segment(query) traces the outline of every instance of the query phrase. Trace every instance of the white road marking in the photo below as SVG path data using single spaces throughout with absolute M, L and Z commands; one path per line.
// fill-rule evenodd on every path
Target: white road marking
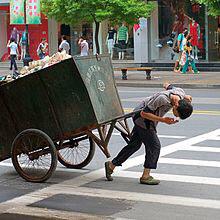
M 220 161 L 209 161 L 199 160 L 183 159 L 166 158 L 160 158 L 159 161 L 159 163 L 171 164 L 186 165 L 197 166 L 214 167 L 220 167 Z
M 182 139 L 186 138 L 186 136 L 182 136 L 168 135 L 158 135 L 159 138 L 163 138 L 178 139 Z M 122 135 L 118 132 L 113 132 L 112 135 L 115 136 L 120 136 Z M 100 133 L 96 132 L 92 132 L 96 135 L 97 135 Z
M 185 197 L 179 196 L 174 196 L 164 195 L 145 193 L 131 192 L 121 191 L 109 190 L 93 188 L 83 187 L 79 187 L 75 191 L 73 187 L 72 190 L 66 188 L 62 188 L 60 193 L 65 194 L 72 195 L 76 195 L 87 196 L 103 198 L 116 199 L 122 199 L 132 201 L 136 201 L 140 202 L 141 201 L 145 202 L 158 203 L 174 205 L 179 205 L 193 207 L 200 207 L 214 209 L 220 209 L 220 201 L 218 200 L 204 199 Z M 54 193 L 55 193 L 61 189 L 53 187 Z M 143 187 L 147 187 L 145 186 L 143 185 Z
M 147 94 L 152 95 L 152 91 L 138 90 L 122 90 L 118 89 L 118 92 L 121 93 L 126 93 L 126 94 L 130 93 L 134 93 L 135 91 L 135 94 L 142 93 L 143 93 Z
M 164 174 L 154 173 L 152 171 L 152 176 L 156 178 L 164 181 L 179 182 L 189 183 L 202 184 L 212 185 L 216 185 L 220 186 L 220 178 L 203 177 L 197 176 L 179 175 L 168 174 Z M 124 171 L 119 172 L 121 173 L 117 173 L 113 176 L 122 177 L 131 178 L 135 178 L 139 179 L 141 177 L 142 173 L 142 172 Z
M 220 141 L 220 136 L 215 137 L 209 138 L 207 139 L 209 140 L 215 140 Z
M 177 139 L 183 139 L 187 137 L 185 136 L 180 136 L 166 135 L 158 135 L 159 138 L 164 138 Z
M 219 148 L 217 147 L 210 147 L 196 146 L 195 145 L 193 146 L 187 147 L 182 150 L 187 151 L 191 151 L 206 152 L 213 152 L 220 153 L 220 146 Z
M 195 207 L 202 207 L 216 209 L 220 209 L 220 200 L 214 200 L 194 198 L 180 197 L 176 196 L 162 195 L 147 194 L 143 193 L 130 192 L 126 192 L 110 190 L 106 190 L 91 188 L 81 187 L 81 186 L 101 178 L 104 178 L 104 168 L 97 170 L 63 182 L 58 184 L 55 184 L 43 189 L 18 197 L 7 201 L 1 204 L 10 206 L 14 205 L 15 208 L 17 204 L 25 206 L 57 194 L 63 193 L 66 194 L 80 195 L 93 196 L 103 198 L 109 198 L 124 199 L 136 201 L 140 201 L 162 203 Z M 204 134 L 164 147 L 161 150 L 161 157 L 190 146 L 194 145 L 210 138 L 214 138 L 220 134 L 220 129 Z M 182 160 L 180 159 L 164 158 L 160 158 L 159 162 L 176 162 L 188 163 L 190 165 L 195 164 L 204 163 L 204 166 L 210 165 L 220 167 L 220 162 L 210 161 Z M 143 164 L 144 158 L 144 154 L 127 160 L 120 169 L 116 169 L 115 175 L 120 175 L 117 173 L 121 170 L 124 170 L 137 165 Z M 217 179 L 216 182 L 217 185 Z

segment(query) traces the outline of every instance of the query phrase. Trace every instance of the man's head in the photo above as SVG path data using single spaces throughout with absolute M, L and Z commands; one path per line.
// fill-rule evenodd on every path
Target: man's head
M 178 104 L 173 107 L 173 113 L 176 117 L 180 117 L 180 119 L 185 119 L 187 118 L 191 115 L 193 111 L 193 107 L 189 101 L 184 99 L 180 99 L 178 102 Z

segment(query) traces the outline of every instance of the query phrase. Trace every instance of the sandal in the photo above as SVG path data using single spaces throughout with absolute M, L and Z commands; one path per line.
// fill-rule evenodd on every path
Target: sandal
M 153 185 L 158 185 L 160 182 L 160 180 L 155 179 L 151 176 L 150 176 L 146 178 L 141 177 L 140 180 L 140 184 Z

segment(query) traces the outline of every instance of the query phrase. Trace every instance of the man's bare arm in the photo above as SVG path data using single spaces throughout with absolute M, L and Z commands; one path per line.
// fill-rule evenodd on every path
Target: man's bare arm
M 156 121 L 168 124 L 174 124 L 178 122 L 178 120 L 173 119 L 175 118 L 165 117 L 161 117 L 148 112 L 147 113 L 143 111 L 142 110 L 140 114 L 141 116 L 141 117 L 152 121 Z

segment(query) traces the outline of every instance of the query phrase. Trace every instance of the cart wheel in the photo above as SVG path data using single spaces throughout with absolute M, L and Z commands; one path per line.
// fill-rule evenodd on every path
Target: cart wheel
M 57 152 L 54 144 L 50 137 L 42 131 L 35 129 L 28 129 L 23 131 L 19 134 L 17 136 L 13 142 L 12 147 L 12 161 L 15 168 L 21 177 L 28 181 L 33 182 L 43 182 L 47 180 L 52 174 L 55 170 L 57 165 Z
M 95 149 L 95 144 L 92 138 L 88 138 L 88 136 L 84 136 L 84 137 L 77 138 L 66 141 L 64 141 L 61 148 L 63 148 L 58 151 L 58 158 L 59 162 L 68 168 L 77 169 L 83 168 L 84 167 L 89 164 L 89 163 L 92 159 L 94 155 Z

